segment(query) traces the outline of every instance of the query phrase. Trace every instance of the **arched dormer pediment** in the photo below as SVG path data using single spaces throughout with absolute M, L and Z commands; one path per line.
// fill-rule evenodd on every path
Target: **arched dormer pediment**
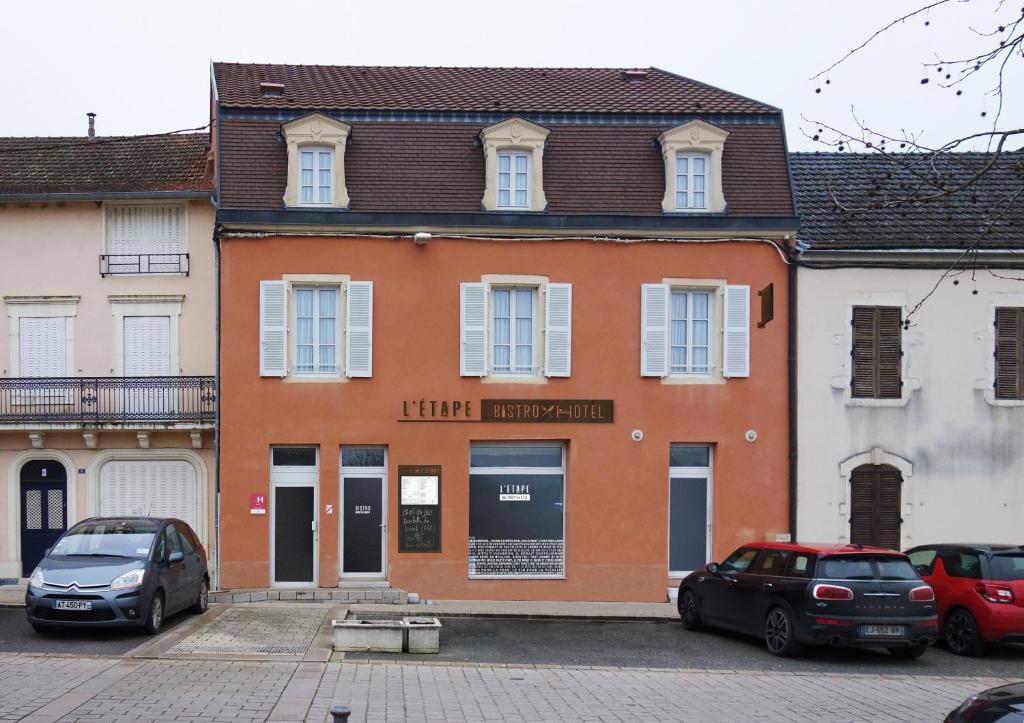
M 543 211 L 547 206 L 543 183 L 543 155 L 545 143 L 550 131 L 546 128 L 519 117 L 512 117 L 482 129 L 479 135 L 485 159 L 485 188 L 481 206 L 487 211 Z M 524 165 L 527 178 L 525 203 L 516 203 L 516 169 L 511 166 L 517 162 Z M 503 155 L 509 157 L 507 175 L 501 169 Z M 508 183 L 507 187 L 502 185 L 503 179 Z
M 665 131 L 658 137 L 664 161 L 665 187 L 662 208 L 665 213 L 696 212 L 723 213 L 726 209 L 726 202 L 722 188 L 722 157 L 729 132 L 703 120 L 695 119 Z M 695 174 L 691 159 L 706 159 L 702 174 Z M 676 180 L 688 176 L 689 183 L 684 187 Z M 694 203 L 694 193 L 703 194 L 698 205 Z M 689 161 L 685 168 L 680 167 L 680 157 Z M 697 187 L 695 175 L 700 175 L 701 189 Z
M 348 209 L 349 198 L 345 181 L 345 148 L 352 126 L 320 113 L 312 113 L 283 124 L 281 129 L 286 141 L 288 157 L 288 177 L 284 200 L 285 206 L 292 207 L 316 206 Z M 306 197 L 303 196 L 303 151 L 307 153 L 305 162 L 312 161 L 312 186 L 307 184 L 307 189 L 312 188 L 312 194 L 307 190 Z M 330 187 L 322 185 L 321 166 L 329 164 L 327 177 L 330 181 Z

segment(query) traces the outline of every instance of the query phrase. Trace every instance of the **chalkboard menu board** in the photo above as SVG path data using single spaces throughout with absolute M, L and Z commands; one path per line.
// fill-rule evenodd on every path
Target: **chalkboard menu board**
M 399 552 L 440 552 L 441 548 L 440 540 L 441 522 L 440 516 L 441 482 L 441 467 L 437 465 L 400 465 L 398 469 L 399 473 Z

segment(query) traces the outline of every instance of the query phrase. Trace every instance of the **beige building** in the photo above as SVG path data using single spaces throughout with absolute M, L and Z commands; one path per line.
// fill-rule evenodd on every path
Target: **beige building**
M 863 543 L 902 549 L 925 544 L 960 542 L 1020 544 L 1024 506 L 1024 275 L 1024 205 L 1018 197 L 1021 182 L 1014 172 L 1024 158 L 1009 153 L 970 191 L 919 204 L 893 204 L 896 199 L 916 190 L 933 194 L 938 185 L 917 185 L 931 173 L 923 161 L 917 181 L 877 155 L 791 154 L 796 199 L 801 219 L 797 348 L 798 488 L 798 540 Z M 981 154 L 953 154 L 935 164 L 935 179 L 956 188 L 988 160 Z M 880 198 L 884 208 L 872 208 Z
M 211 567 L 215 560 L 214 432 L 217 403 L 215 382 L 215 276 L 213 184 L 208 170 L 209 138 L 206 134 L 146 137 L 0 138 L 0 405 L 0 578 L 25 578 L 60 533 L 74 522 L 94 515 L 137 514 L 178 517 L 190 523 L 207 546 Z

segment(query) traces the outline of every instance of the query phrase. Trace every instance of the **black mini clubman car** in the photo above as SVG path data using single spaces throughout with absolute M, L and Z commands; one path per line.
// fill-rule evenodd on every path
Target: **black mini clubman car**
M 705 570 L 692 572 L 680 584 L 677 604 L 684 628 L 694 630 L 709 626 L 725 628 L 763 638 L 771 655 L 796 656 L 805 644 L 887 648 L 893 656 L 916 659 L 937 639 L 937 615 L 934 591 L 923 582 L 905 555 L 900 552 L 858 545 L 826 545 L 775 543 L 755 543 L 739 548 L 721 564 L 709 563 Z

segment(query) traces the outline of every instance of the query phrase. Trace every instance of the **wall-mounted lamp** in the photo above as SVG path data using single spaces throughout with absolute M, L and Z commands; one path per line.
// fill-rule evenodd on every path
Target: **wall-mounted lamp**
M 414 243 L 418 246 L 425 246 L 432 239 L 432 234 L 428 232 L 418 232 L 414 234 L 413 239 Z

